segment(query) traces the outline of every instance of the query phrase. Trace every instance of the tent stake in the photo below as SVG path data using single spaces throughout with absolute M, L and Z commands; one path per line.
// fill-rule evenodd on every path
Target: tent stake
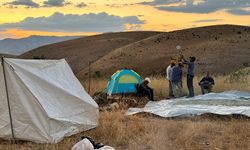
M 15 143 L 15 139 L 13 125 L 11 111 L 9 98 L 8 87 L 7 83 L 6 74 L 4 62 L 4 57 L 1 58 L 1 59 L 3 71 L 4 80 L 5 84 L 5 88 L 6 92 L 7 100 L 8 107 L 10 120 L 11 130 L 12 136 L 11 143 Z

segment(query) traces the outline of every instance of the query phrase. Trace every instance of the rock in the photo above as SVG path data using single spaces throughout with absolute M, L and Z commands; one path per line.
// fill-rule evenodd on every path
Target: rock
M 111 104 L 110 105 L 111 110 L 118 110 L 119 108 L 119 104 L 116 102 L 115 102 Z
M 118 103 L 116 102 L 113 103 L 107 106 L 101 107 L 100 106 L 100 111 L 109 111 L 118 110 L 120 107 Z

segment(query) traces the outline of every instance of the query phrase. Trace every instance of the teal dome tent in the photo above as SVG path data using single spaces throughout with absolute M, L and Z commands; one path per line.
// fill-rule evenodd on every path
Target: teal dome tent
M 139 74 L 132 70 L 124 69 L 118 71 L 114 74 L 112 76 L 108 85 L 106 92 L 110 97 L 110 95 L 119 94 L 123 94 L 136 93 L 136 90 L 135 85 L 142 82 L 142 79 Z

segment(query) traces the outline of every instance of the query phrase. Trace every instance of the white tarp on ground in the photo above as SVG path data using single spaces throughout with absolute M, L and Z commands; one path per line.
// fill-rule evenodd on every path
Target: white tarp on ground
M 208 113 L 223 115 L 237 114 L 244 115 L 250 117 L 250 93 L 237 91 L 226 91 L 228 92 L 216 93 L 212 93 L 204 95 L 197 96 L 192 98 L 182 98 L 170 100 L 163 100 L 156 102 L 151 102 L 153 101 L 148 102 L 144 108 L 130 108 L 127 113 L 127 115 L 131 115 L 142 112 L 151 113 L 162 117 L 166 117 L 189 116 L 199 115 L 203 114 Z
M 71 69 L 65 60 L 25 60 L 4 58 L 4 63 L 6 75 L 7 87 L 8 87 L 10 107 L 14 131 L 14 137 L 17 139 L 26 140 L 41 143 L 56 143 L 63 139 L 63 137 L 68 136 L 96 127 L 98 123 L 99 111 L 98 106 L 95 102 L 86 92 L 73 73 Z M 1 86 L 0 91 L 0 138 L 9 139 L 12 135 L 11 131 L 10 120 L 3 75 L 3 68 L 0 64 L 0 82 Z

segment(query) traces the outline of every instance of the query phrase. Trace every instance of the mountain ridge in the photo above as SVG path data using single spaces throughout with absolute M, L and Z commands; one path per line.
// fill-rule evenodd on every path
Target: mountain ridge
M 40 47 L 28 52 L 23 54 L 18 57 L 21 58 L 32 58 L 35 56 L 43 56 L 47 59 L 58 59 L 65 58 L 71 66 L 75 74 L 82 70 L 88 66 L 89 62 L 94 62 L 105 55 L 117 48 L 133 43 L 140 40 L 152 36 L 161 32 L 145 31 L 139 32 L 135 31 L 133 32 L 126 32 L 108 33 L 80 38 L 73 40 L 58 43 Z
M 130 68 L 145 76 L 156 74 L 165 74 L 165 69 L 169 64 L 171 57 L 177 57 L 181 52 L 175 49 L 177 45 L 182 45 L 182 52 L 186 57 L 191 56 L 196 56 L 198 60 L 196 73 L 202 75 L 205 71 L 210 71 L 214 74 L 227 74 L 236 70 L 239 68 L 250 65 L 250 28 L 243 26 L 220 25 L 218 26 L 211 26 L 189 29 L 163 33 L 142 40 L 124 47 L 119 48 L 101 58 L 92 64 L 92 71 L 97 71 L 103 76 L 109 76 L 118 69 L 125 68 Z M 88 74 L 88 70 L 86 69 L 79 72 L 77 75 L 84 78 Z
M 43 55 L 48 59 L 57 59 L 66 58 L 75 73 L 79 78 L 83 79 L 88 76 L 88 71 L 87 67 L 89 62 L 92 62 L 91 68 L 92 72 L 92 76 L 96 76 L 96 72 L 98 72 L 98 76 L 107 77 L 111 76 L 116 70 L 124 68 L 129 68 L 133 69 L 143 76 L 148 76 L 156 74 L 164 74 L 165 70 L 169 63 L 171 57 L 178 57 L 180 52 L 186 56 L 197 56 L 197 74 L 202 75 L 205 71 L 210 71 L 214 74 L 227 74 L 246 66 L 250 66 L 250 27 L 233 25 L 213 25 L 215 26 L 210 26 L 186 29 L 168 32 L 146 32 L 146 31 L 110 33 L 86 37 L 74 40 L 53 44 L 35 49 L 20 56 L 20 58 L 31 58 L 35 55 Z M 181 51 L 176 49 L 177 44 L 181 46 Z
M 40 36 L 35 35 L 24 38 L 16 39 L 11 38 L 7 38 L 2 40 L 0 40 L 0 53 L 8 54 L 13 55 L 19 55 L 26 52 L 38 47 L 50 44 L 61 42 L 77 38 L 81 37 L 79 36 Z

